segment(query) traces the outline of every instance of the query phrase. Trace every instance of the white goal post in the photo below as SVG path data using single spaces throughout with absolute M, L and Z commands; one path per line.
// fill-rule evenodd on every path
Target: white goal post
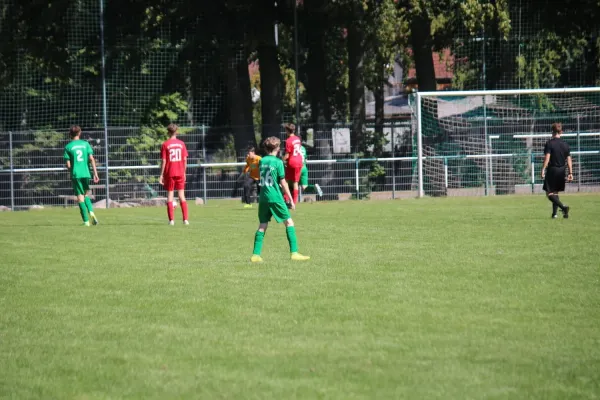
M 550 136 L 550 126 L 552 122 L 562 122 L 565 140 L 571 141 L 572 154 L 581 156 L 576 159 L 580 185 L 600 179 L 600 97 L 600 87 L 578 88 L 420 92 L 415 93 L 416 117 L 418 198 L 426 194 L 443 195 L 453 185 L 457 187 L 483 187 L 486 195 L 493 194 L 502 186 L 503 193 L 523 183 L 534 185 L 538 183 L 533 172 L 543 150 L 543 144 Z M 449 160 L 468 159 L 481 159 L 480 164 L 460 165 L 459 161 L 449 167 Z M 504 179 L 504 171 L 513 177 L 504 181 L 495 179 L 494 174 Z M 437 166 L 432 163 L 435 159 L 440 160 Z M 529 157 L 526 163 L 524 157 Z

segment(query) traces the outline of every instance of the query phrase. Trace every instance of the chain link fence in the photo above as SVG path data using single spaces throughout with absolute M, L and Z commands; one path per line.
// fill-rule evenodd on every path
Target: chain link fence
M 370 144 L 364 153 L 350 154 L 348 126 L 338 125 L 302 127 L 302 137 L 308 152 L 309 183 L 319 183 L 324 192 L 324 196 L 305 195 L 308 201 L 330 200 L 416 198 L 418 194 L 417 160 L 414 130 L 411 121 L 397 121 L 386 124 L 378 144 Z M 513 127 L 500 132 L 490 130 L 488 150 L 458 151 L 442 151 L 423 146 L 424 193 L 433 196 L 469 196 L 536 193 L 541 192 L 540 170 L 543 159 L 543 146 L 547 139 L 542 132 L 522 131 Z M 63 154 L 67 139 L 67 132 L 42 131 L 0 132 L 0 205 L 17 210 L 38 206 L 74 206 L 70 177 L 64 166 Z M 82 137 L 90 143 L 94 151 L 101 181 L 91 186 L 91 195 L 96 202 L 109 198 L 113 201 L 134 204 L 160 202 L 166 194 L 158 182 L 162 133 L 148 128 L 111 128 L 107 131 L 108 147 L 102 130 L 86 130 Z M 189 150 L 188 171 L 186 191 L 189 198 L 200 198 L 205 202 L 215 199 L 240 198 L 243 190 L 239 182 L 243 167 L 245 154 L 236 152 L 232 136 L 224 135 L 216 144 L 210 136 L 210 127 L 181 127 L 182 136 Z M 574 163 L 574 182 L 568 186 L 568 191 L 600 191 L 600 130 L 595 121 L 575 120 L 565 122 L 565 139 L 571 146 Z M 539 126 L 545 126 L 547 121 L 541 121 Z

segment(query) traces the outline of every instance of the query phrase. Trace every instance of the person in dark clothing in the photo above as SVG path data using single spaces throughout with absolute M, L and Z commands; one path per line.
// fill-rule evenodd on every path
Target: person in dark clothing
M 559 123 L 552 123 L 552 138 L 545 145 L 544 151 L 545 157 L 541 175 L 544 182 L 543 189 L 546 193 L 547 197 L 552 204 L 552 218 L 558 218 L 557 212 L 560 207 L 564 218 L 568 218 L 569 214 L 570 208 L 562 203 L 559 198 L 559 192 L 565 191 L 565 170 L 568 166 L 568 172 L 567 179 L 570 183 L 573 179 L 572 170 L 572 160 L 568 144 L 561 139 L 562 131 L 562 125 Z

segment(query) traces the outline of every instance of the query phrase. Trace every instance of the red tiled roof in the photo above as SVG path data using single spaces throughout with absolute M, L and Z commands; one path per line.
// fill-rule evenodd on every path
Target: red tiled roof
M 454 57 L 451 53 L 449 49 L 444 49 L 441 53 L 441 57 L 439 52 L 432 52 L 435 73 L 436 79 L 453 79 L 453 72 L 452 68 L 454 63 Z M 413 67 L 408 70 L 407 79 L 416 79 L 416 69 Z M 409 54 L 413 55 L 412 52 L 409 48 Z

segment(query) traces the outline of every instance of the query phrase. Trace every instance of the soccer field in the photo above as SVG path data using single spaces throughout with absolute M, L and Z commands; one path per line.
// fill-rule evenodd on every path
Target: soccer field
M 313 258 L 307 262 L 290 262 L 284 227 L 271 223 L 265 239 L 263 264 L 250 264 L 257 210 L 243 210 L 238 202 L 214 201 L 203 207 L 190 206 L 190 226 L 180 224 L 167 227 L 165 208 L 96 210 L 101 226 L 84 228 L 75 208 L 0 214 L 0 397 L 33 399 L 182 398 L 290 398 L 553 399 L 600 398 L 600 195 L 564 195 L 561 199 L 571 206 L 571 219 L 550 220 L 551 205 L 543 196 L 435 199 L 301 204 L 294 214 L 301 252 Z

